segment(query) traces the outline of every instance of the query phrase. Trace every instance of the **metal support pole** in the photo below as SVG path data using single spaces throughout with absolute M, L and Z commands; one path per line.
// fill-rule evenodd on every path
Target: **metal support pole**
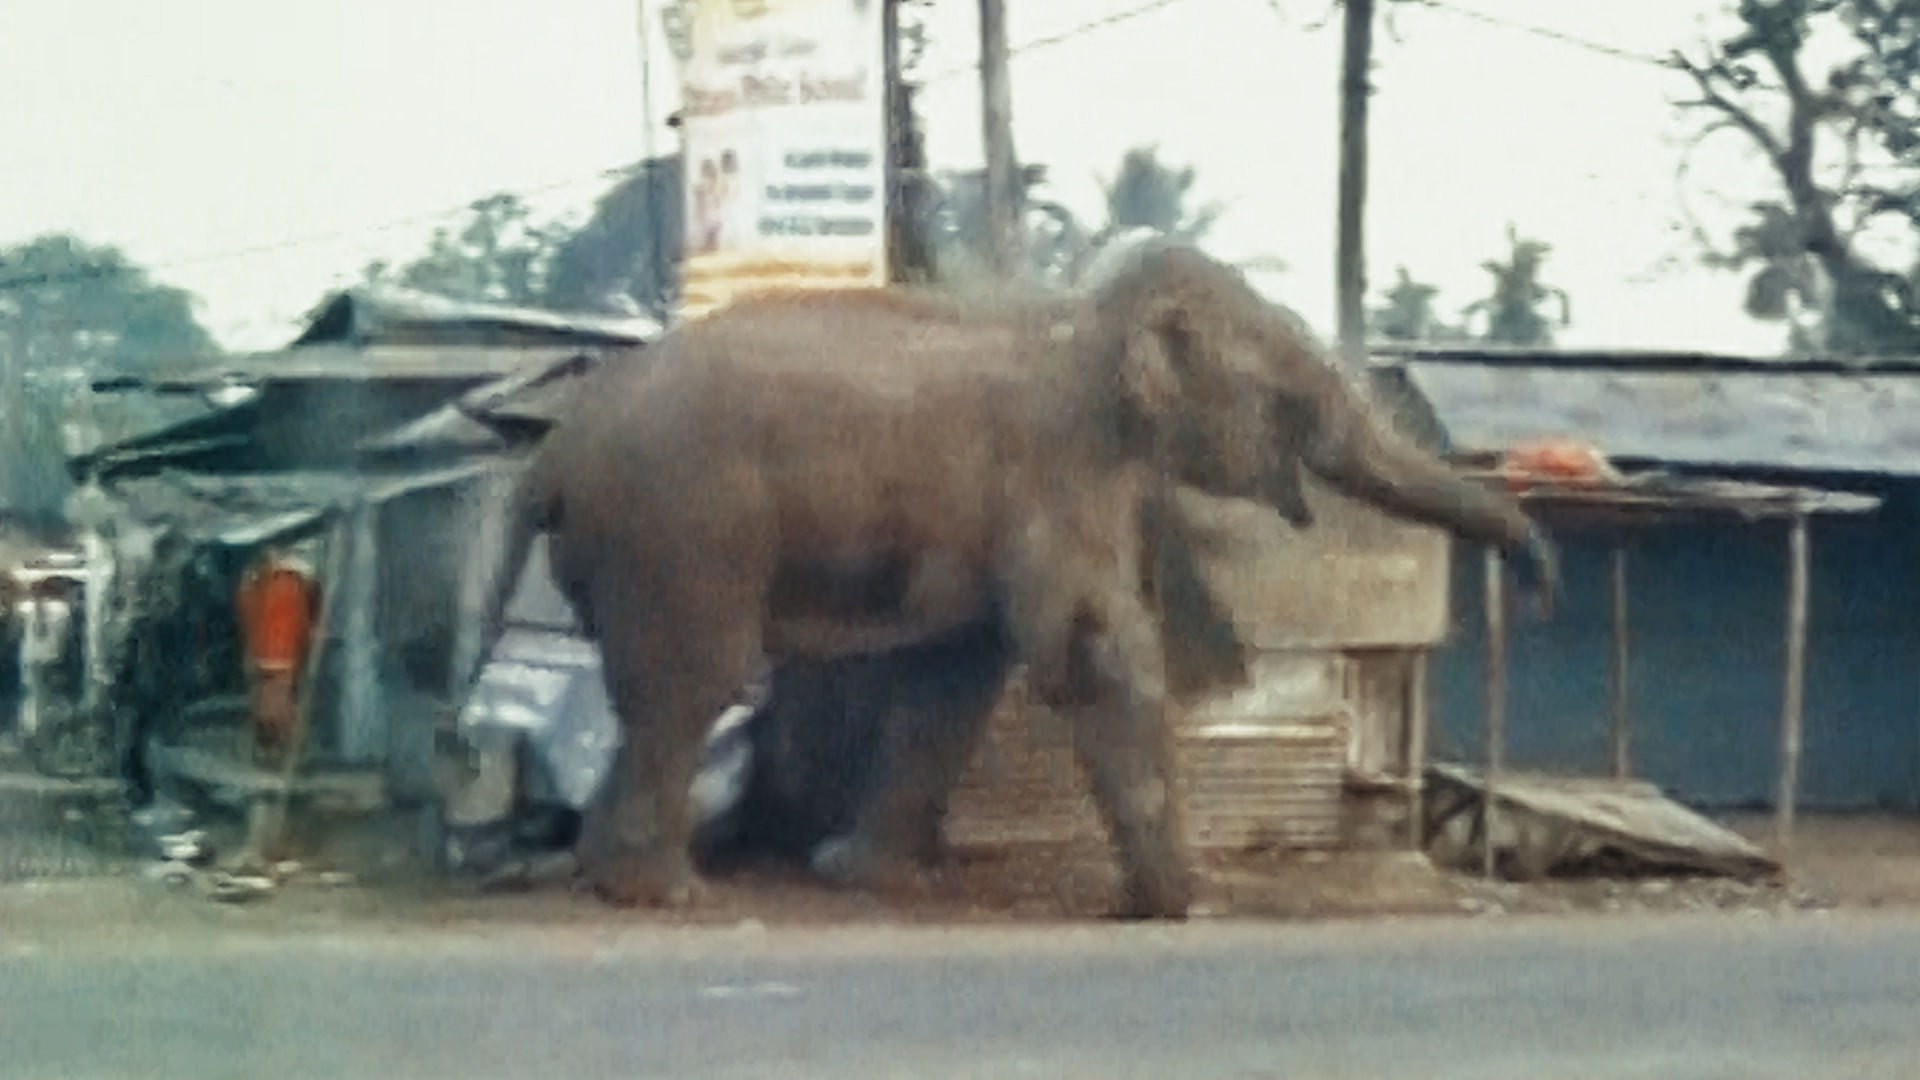
M 1338 182 L 1336 278 L 1339 341 L 1342 361 L 1350 375 L 1358 376 L 1365 364 L 1365 327 L 1364 298 L 1366 287 L 1363 221 L 1367 179 L 1367 139 L 1369 80 L 1374 3 L 1370 0 L 1345 0 Z
M 1801 757 L 1806 643 L 1809 600 L 1809 553 L 1808 514 L 1798 507 L 1791 521 L 1783 687 L 1779 729 L 1779 755 L 1772 842 L 1774 858 L 1783 860 L 1790 855 Z
M 1484 610 L 1486 645 L 1486 712 L 1484 782 L 1484 797 L 1482 815 L 1482 868 L 1484 876 L 1493 877 L 1495 868 L 1494 819 L 1498 778 L 1503 765 L 1507 680 L 1507 654 L 1504 583 L 1502 560 L 1497 548 L 1487 547 L 1484 560 L 1485 579 Z
M 1611 553 L 1612 634 L 1613 644 L 1609 702 L 1612 774 L 1617 780 L 1631 776 L 1629 712 L 1628 702 L 1629 630 L 1627 582 L 1627 550 L 1622 541 L 1616 544 Z
M 1423 849 L 1425 841 L 1425 825 L 1424 774 L 1430 716 L 1429 710 L 1428 651 L 1420 648 L 1412 654 L 1408 679 L 1408 700 L 1407 704 L 1408 728 L 1406 750 L 1408 846 L 1416 851 Z

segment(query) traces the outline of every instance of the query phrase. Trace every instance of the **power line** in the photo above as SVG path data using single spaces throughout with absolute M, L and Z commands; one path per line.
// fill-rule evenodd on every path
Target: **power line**
M 1673 67 L 1671 60 L 1595 41 L 1537 24 L 1510 19 L 1465 7 L 1445 0 L 1401 0 L 1438 11 L 1502 28 L 1535 36 L 1617 59 L 1669 69 Z
M 188 266 L 227 261 L 385 232 L 400 228 L 442 220 L 470 209 L 475 203 L 500 194 L 522 197 L 547 193 L 592 182 L 617 178 L 636 171 L 640 166 L 629 164 L 602 169 L 590 176 L 581 176 L 513 190 L 493 191 L 473 197 L 456 206 L 418 213 L 374 224 L 189 256 L 151 264 L 89 267 L 56 273 L 18 275 L 0 279 L 0 292 L 98 279 L 118 274 L 159 272 Z
M 1010 56 L 1019 55 L 1064 43 L 1130 20 L 1147 15 L 1183 2 L 1183 0 L 1150 0 L 1150 2 L 1109 14 L 1077 25 L 1057 33 L 1030 40 L 1010 47 L 1008 51 Z M 979 69 L 978 60 L 970 63 L 947 68 L 929 75 L 922 82 L 930 83 L 974 73 Z
M 118 273 L 155 272 L 244 258 L 373 234 L 444 219 L 469 209 L 474 203 L 495 194 L 534 195 L 629 174 L 639 167 L 630 164 L 600 170 L 593 174 L 515 190 L 489 192 L 445 208 L 409 215 L 375 224 L 190 256 L 141 266 L 87 268 L 59 273 L 0 278 L 0 291 L 89 280 Z M 1444 0 L 1400 0 L 1486 24 L 1547 39 L 1617 59 L 1671 69 L 1672 61 L 1588 39 L 1552 28 L 1497 16 Z M 1150 0 L 1048 35 L 1026 41 L 1009 48 L 1009 56 L 1041 51 L 1174 6 L 1184 0 Z M 930 83 L 977 72 L 976 61 L 935 72 L 922 81 Z
M 376 224 L 208 253 L 137 266 L 88 268 L 58 273 L 0 278 L 0 292 L 93 279 L 119 273 L 156 272 L 271 253 L 377 233 L 443 219 L 465 211 L 481 199 L 497 194 L 523 196 L 542 193 L 633 172 L 637 166 L 628 165 L 601 170 L 592 176 L 579 177 L 538 186 L 502 192 L 489 192 L 454 206 L 393 219 Z M 1009 48 L 1009 55 L 1018 55 L 1051 47 L 1178 4 L 1184 0 L 1153 0 L 1085 22 L 1063 31 L 1026 41 Z M 926 83 L 976 72 L 978 61 L 928 75 Z

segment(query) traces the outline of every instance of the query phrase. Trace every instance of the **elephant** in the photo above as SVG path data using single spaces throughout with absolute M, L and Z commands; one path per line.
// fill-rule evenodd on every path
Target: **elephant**
M 1466 478 L 1381 425 L 1297 317 L 1257 294 L 1237 270 L 1182 242 L 1141 245 L 1095 289 L 1071 296 L 959 298 L 900 287 L 758 293 L 680 326 L 591 372 L 524 468 L 508 514 L 507 565 L 520 565 L 535 533 L 548 533 L 552 577 L 596 642 L 623 735 L 602 789 L 584 811 L 576 851 L 581 874 L 608 903 L 683 906 L 697 897 L 686 795 L 707 726 L 762 663 L 791 657 L 826 659 L 885 652 L 987 621 L 1001 628 L 1035 698 L 1066 716 L 1121 868 L 1115 915 L 1183 919 L 1193 891 L 1171 768 L 1166 651 L 1140 572 L 1160 559 L 1141 527 L 1176 485 L 1266 504 L 1298 526 L 1310 525 L 1299 470 L 1388 511 L 1501 548 L 1548 591 L 1554 578 L 1552 545 L 1512 498 Z M 482 641 L 496 637 L 510 581 L 497 582 L 484 605 Z

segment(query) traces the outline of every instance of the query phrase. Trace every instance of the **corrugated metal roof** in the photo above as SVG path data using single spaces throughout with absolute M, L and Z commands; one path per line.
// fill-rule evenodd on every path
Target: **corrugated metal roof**
M 1676 464 L 1810 471 L 1920 475 L 1920 370 L 1908 365 L 1844 367 L 1806 364 L 1665 366 L 1644 358 L 1631 363 L 1574 363 L 1502 357 L 1487 362 L 1414 356 L 1393 361 L 1433 408 L 1455 453 L 1494 452 L 1522 439 L 1565 435 L 1589 441 L 1614 458 Z
M 408 289 L 358 286 L 329 295 L 317 308 L 315 316 L 288 348 L 227 356 L 183 368 L 158 365 L 146 372 L 105 374 L 92 381 L 95 392 L 146 390 L 159 393 L 195 393 L 238 383 L 351 379 L 366 380 L 431 380 L 505 376 L 531 365 L 540 367 L 578 352 L 642 345 L 664 332 L 660 324 L 648 318 L 560 312 L 460 301 Z
M 553 357 L 542 365 L 530 364 L 505 377 L 484 384 L 416 420 L 363 441 L 358 448 L 366 453 L 440 451 L 467 453 L 497 451 L 522 440 L 532 441 L 553 425 L 579 376 L 597 366 L 594 356 L 571 352 Z
M 298 472 L 212 477 L 174 471 L 113 484 L 111 497 L 137 520 L 173 526 L 187 539 L 244 545 L 299 532 L 359 501 L 379 503 L 420 490 L 465 482 L 490 467 L 484 463 L 467 463 L 443 469 L 388 476 L 371 476 L 331 472 Z
M 540 310 L 506 305 L 466 302 L 412 289 L 362 286 L 336 292 L 322 302 L 308 326 L 291 344 L 295 349 L 321 343 L 344 343 L 356 345 L 401 344 L 467 344 L 510 345 L 556 343 L 619 345 L 645 343 L 662 333 L 661 324 L 649 318 Z
M 206 393 L 237 384 L 249 384 L 326 381 L 469 381 L 502 377 L 527 369 L 541 369 L 580 354 L 586 345 L 363 345 L 330 344 L 228 357 L 195 371 L 153 376 L 114 376 L 94 381 L 95 392 L 145 390 L 157 393 Z

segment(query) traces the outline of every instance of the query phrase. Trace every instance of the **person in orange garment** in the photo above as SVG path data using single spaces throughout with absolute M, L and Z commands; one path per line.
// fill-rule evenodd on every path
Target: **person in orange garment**
M 250 696 L 256 760 L 269 765 L 280 762 L 291 746 L 299 720 L 295 696 L 310 642 L 319 596 L 310 566 L 282 550 L 268 549 L 247 569 L 236 589 L 234 603 L 241 634 Z

